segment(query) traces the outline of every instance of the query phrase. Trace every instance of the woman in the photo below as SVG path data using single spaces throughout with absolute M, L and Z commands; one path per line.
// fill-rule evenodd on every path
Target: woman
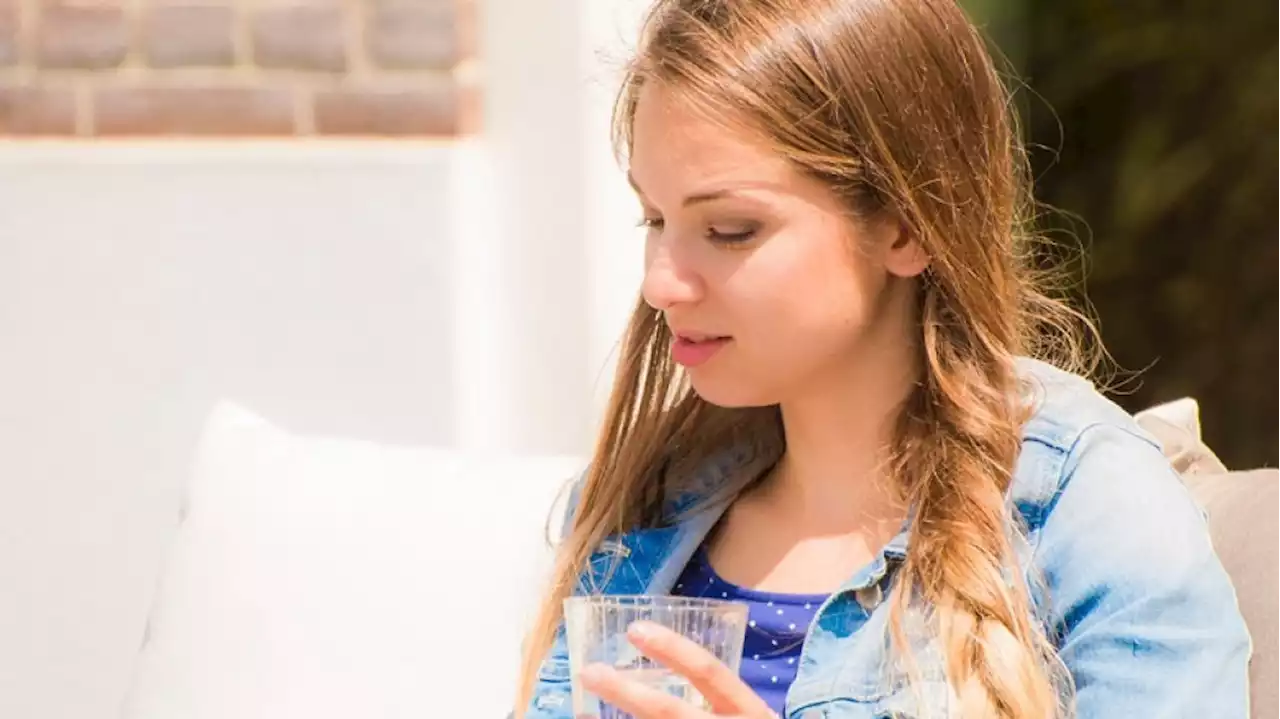
M 579 486 L 551 586 L 529 639 L 518 713 L 528 719 L 569 716 L 569 678 L 559 607 L 569 593 L 719 595 L 751 603 L 746 655 L 739 675 L 659 627 L 635 626 L 632 641 L 701 689 L 713 711 L 698 710 L 599 666 L 581 677 L 596 694 L 641 719 L 715 717 L 1245 717 L 1248 636 L 1199 512 L 1156 444 L 1082 378 L 1030 356 L 1081 369 L 1075 314 L 1037 290 L 1029 234 L 1032 206 L 1009 100 L 978 33 L 951 0 L 662 0 L 652 11 L 618 104 L 617 129 L 648 229 L 643 297 L 631 320 L 608 416 L 591 467 Z

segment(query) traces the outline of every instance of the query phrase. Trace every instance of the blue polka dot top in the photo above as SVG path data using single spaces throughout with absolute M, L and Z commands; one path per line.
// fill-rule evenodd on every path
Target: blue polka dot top
M 740 674 L 744 682 L 755 690 L 775 712 L 782 716 L 787 690 L 795 679 L 806 633 L 826 595 L 784 594 L 759 591 L 737 586 L 726 581 L 715 573 L 703 548 L 699 548 L 677 581 L 672 594 L 677 596 L 722 599 L 742 602 L 749 606 L 749 619 Z

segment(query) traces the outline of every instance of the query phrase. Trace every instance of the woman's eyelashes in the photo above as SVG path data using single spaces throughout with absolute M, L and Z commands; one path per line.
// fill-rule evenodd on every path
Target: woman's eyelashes
M 662 218 L 645 216 L 637 223 L 637 227 L 645 228 L 651 232 L 660 232 L 663 227 L 663 222 Z
M 731 223 L 717 224 L 713 223 L 705 226 L 702 233 L 704 238 L 715 243 L 724 244 L 738 244 L 746 242 L 754 238 L 760 227 L 754 223 Z M 663 218 L 654 216 L 645 216 L 636 224 L 651 233 L 660 232 L 664 229 L 665 225 Z
M 754 225 L 712 226 L 707 227 L 706 237 L 714 242 L 726 244 L 739 244 L 751 240 L 756 234 L 758 228 Z

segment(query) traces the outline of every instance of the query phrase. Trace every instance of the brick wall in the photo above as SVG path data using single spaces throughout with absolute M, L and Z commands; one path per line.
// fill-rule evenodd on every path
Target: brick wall
M 479 117 L 474 67 L 474 0 L 0 0 L 0 136 L 425 136 L 450 136 L 476 130 Z

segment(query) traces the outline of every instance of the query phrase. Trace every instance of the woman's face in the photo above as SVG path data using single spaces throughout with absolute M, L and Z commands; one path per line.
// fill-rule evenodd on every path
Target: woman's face
M 911 276 L 923 270 L 925 261 L 913 242 L 904 241 L 896 223 L 857 222 L 822 183 L 802 175 L 762 144 L 686 109 L 660 86 L 649 82 L 641 91 L 634 118 L 630 176 L 642 203 L 647 231 L 643 296 L 648 304 L 663 312 L 675 338 L 672 349 L 675 360 L 687 367 L 694 390 L 707 401 L 721 406 L 756 406 L 784 403 L 799 392 L 821 391 L 822 383 L 853 372 L 875 343 L 903 342 L 900 302 L 889 302 L 887 289 L 894 276 Z M 897 328 L 892 332 L 880 331 L 887 324 Z

